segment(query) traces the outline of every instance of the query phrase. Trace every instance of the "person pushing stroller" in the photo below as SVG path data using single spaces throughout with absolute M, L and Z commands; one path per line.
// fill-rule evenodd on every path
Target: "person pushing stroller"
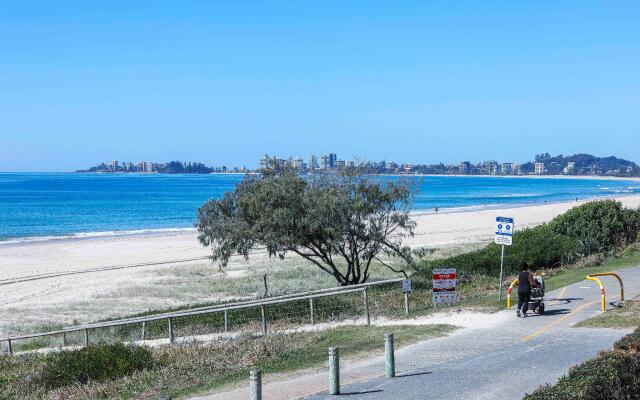
M 528 268 L 525 264 L 519 274 L 518 279 L 518 303 L 517 316 L 519 317 L 526 318 L 530 300 L 531 296 L 532 288 L 536 287 L 537 283 L 533 275 L 528 270 Z

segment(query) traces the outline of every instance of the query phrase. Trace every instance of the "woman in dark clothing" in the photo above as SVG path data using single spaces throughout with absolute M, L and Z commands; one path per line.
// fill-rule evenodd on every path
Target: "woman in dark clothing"
M 518 305 L 517 316 L 525 318 L 528 310 L 528 304 L 531 294 L 531 290 L 534 285 L 535 287 L 535 281 L 532 274 L 528 272 L 528 268 L 525 264 L 522 269 L 518 277 L 519 286 L 518 287 Z

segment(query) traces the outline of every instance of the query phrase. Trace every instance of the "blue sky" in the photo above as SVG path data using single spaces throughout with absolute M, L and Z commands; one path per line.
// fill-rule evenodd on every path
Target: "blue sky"
M 229 1 L 155 1 L 125 2 L 14 2 L 0 8 L 0 171 L 68 171 L 111 160 L 198 160 L 210 165 L 255 166 L 261 154 L 302 155 L 336 152 L 340 158 L 426 162 L 496 159 L 503 161 L 526 161 L 537 152 L 614 154 L 640 163 L 640 1 L 369 1 L 275 2 Z

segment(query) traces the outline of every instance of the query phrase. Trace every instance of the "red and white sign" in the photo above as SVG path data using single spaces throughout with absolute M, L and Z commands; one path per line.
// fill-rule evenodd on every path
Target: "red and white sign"
M 455 268 L 450 268 L 448 269 L 434 269 L 432 277 L 432 302 L 435 304 L 454 304 L 456 301 L 457 272 Z

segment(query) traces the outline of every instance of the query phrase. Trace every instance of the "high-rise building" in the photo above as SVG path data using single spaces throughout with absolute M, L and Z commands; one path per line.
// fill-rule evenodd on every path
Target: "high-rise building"
M 329 167 L 332 168 L 336 168 L 337 164 L 337 155 L 334 153 L 330 153 L 329 156 Z
M 322 155 L 320 158 L 320 168 L 325 170 L 331 168 L 330 159 L 331 158 L 327 155 Z
M 512 170 L 514 175 L 521 175 L 522 173 L 522 169 L 520 164 L 514 162 L 513 164 L 512 162 Z
M 308 164 L 307 166 L 309 170 L 315 170 L 319 168 L 318 161 L 317 157 L 315 155 L 311 155 L 308 160 Z
M 535 162 L 535 174 L 538 175 L 543 175 L 545 172 L 545 164 L 541 162 L 537 162 L 536 164 Z
M 344 168 L 346 165 L 345 161 L 343 160 L 336 160 L 335 165 L 336 168 Z
M 501 170 L 502 175 L 512 175 L 514 172 L 512 163 L 503 163 L 502 166 L 502 172 Z
M 468 161 L 464 161 L 460 163 L 459 169 L 459 173 L 463 175 L 467 175 L 470 174 L 471 170 L 471 163 Z
M 489 160 L 491 161 L 485 161 L 484 163 L 484 167 L 487 173 L 491 175 L 498 175 L 499 171 L 498 165 L 497 161 Z
M 299 157 L 296 158 L 292 160 L 292 167 L 298 170 L 303 170 L 305 169 L 305 165 L 303 159 Z
M 117 160 L 113 160 L 111 163 L 110 168 L 111 171 L 116 171 L 118 170 L 118 166 L 119 164 Z

